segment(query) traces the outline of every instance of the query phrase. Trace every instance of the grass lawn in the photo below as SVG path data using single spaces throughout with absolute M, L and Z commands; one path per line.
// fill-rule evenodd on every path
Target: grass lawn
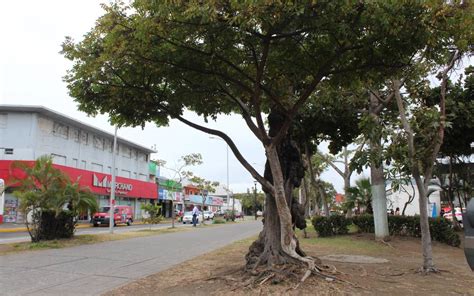
M 27 242 L 4 244 L 0 244 L 0 255 L 36 250 L 49 249 L 54 249 L 70 247 L 87 244 L 91 244 L 103 242 L 150 236 L 181 231 L 188 231 L 188 228 L 163 228 L 161 229 L 146 229 L 122 233 L 106 234 L 93 234 L 76 235 L 70 239 L 65 239 L 36 242 L 38 243 Z

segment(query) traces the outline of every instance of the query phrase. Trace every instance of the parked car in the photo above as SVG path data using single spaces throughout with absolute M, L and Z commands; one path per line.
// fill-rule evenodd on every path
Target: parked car
M 220 216 L 224 216 L 225 215 L 225 211 L 223 210 L 219 210 L 215 212 L 215 215 Z
M 457 220 L 460 224 L 462 227 L 462 213 L 460 208 L 455 208 L 455 215 Z M 452 215 L 452 213 L 450 209 L 448 209 L 448 211 L 442 216 L 446 219 L 451 221 L 453 220 Z
M 209 220 L 214 218 L 214 213 L 211 211 L 204 211 L 204 218 L 205 220 Z
M 133 210 L 131 206 L 117 205 L 114 208 L 114 225 L 122 223 L 123 224 L 131 225 L 133 222 Z M 100 208 L 98 212 L 94 214 L 91 220 L 94 227 L 98 227 L 100 225 L 108 225 L 110 222 L 110 206 L 106 206 Z
M 184 215 L 182 219 L 183 224 L 190 223 L 191 225 L 193 216 L 192 214 L 192 211 L 188 211 L 184 213 Z M 197 221 L 196 223 L 199 223 L 199 216 L 201 215 L 199 215 L 196 217 Z
M 236 220 L 238 218 L 242 218 L 244 217 L 244 213 L 243 212 L 239 212 L 235 210 L 234 212 L 234 216 Z M 232 219 L 232 212 L 231 210 L 227 210 L 224 215 L 224 218 L 227 219 Z

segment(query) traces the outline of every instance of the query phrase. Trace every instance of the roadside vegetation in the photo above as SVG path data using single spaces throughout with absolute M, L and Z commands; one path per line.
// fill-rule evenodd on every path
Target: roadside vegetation
M 10 182 L 16 185 L 15 190 L 13 194 L 19 199 L 20 210 L 25 218 L 25 223 L 31 238 L 31 241 L 36 243 L 45 240 L 52 240 L 73 237 L 79 214 L 88 212 L 95 213 L 98 209 L 98 205 L 95 197 L 91 192 L 89 188 L 84 188 L 80 186 L 77 180 L 73 181 L 64 173 L 53 166 L 52 158 L 49 156 L 42 156 L 33 162 L 13 162 L 11 168 L 14 177 Z
M 81 245 L 101 243 L 101 242 L 114 241 L 134 238 L 158 235 L 161 234 L 171 233 L 190 230 L 187 228 L 174 228 L 154 229 L 147 229 L 122 233 L 106 234 L 82 235 L 77 235 L 72 238 L 64 239 L 58 239 L 36 242 L 27 242 L 3 244 L 0 245 L 0 255 L 29 251 L 49 249 L 55 249 L 72 247 Z

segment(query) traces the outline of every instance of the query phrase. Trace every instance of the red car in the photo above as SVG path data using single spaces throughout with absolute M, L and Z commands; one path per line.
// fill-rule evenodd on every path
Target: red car
M 131 206 L 117 205 L 114 208 L 114 225 L 121 223 L 124 224 L 131 225 L 133 222 L 133 211 Z M 99 211 L 93 215 L 92 222 L 94 227 L 98 227 L 100 225 L 108 225 L 110 221 L 110 206 L 100 207 Z

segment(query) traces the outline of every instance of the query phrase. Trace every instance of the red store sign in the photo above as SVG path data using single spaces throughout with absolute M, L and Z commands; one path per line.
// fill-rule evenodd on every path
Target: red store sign
M 55 164 L 54 166 L 68 175 L 73 182 L 78 181 L 81 186 L 90 188 L 93 193 L 100 195 L 110 195 L 111 179 L 111 175 L 84 170 Z M 152 182 L 146 182 L 117 176 L 116 179 L 115 193 L 120 196 L 127 197 L 154 199 L 158 199 L 158 192 L 156 183 Z M 6 180 L 7 185 L 11 173 L 10 166 L 13 161 L 2 160 L 4 161 L 0 161 L 0 177 Z M 24 161 L 28 163 L 33 163 L 33 161 Z

